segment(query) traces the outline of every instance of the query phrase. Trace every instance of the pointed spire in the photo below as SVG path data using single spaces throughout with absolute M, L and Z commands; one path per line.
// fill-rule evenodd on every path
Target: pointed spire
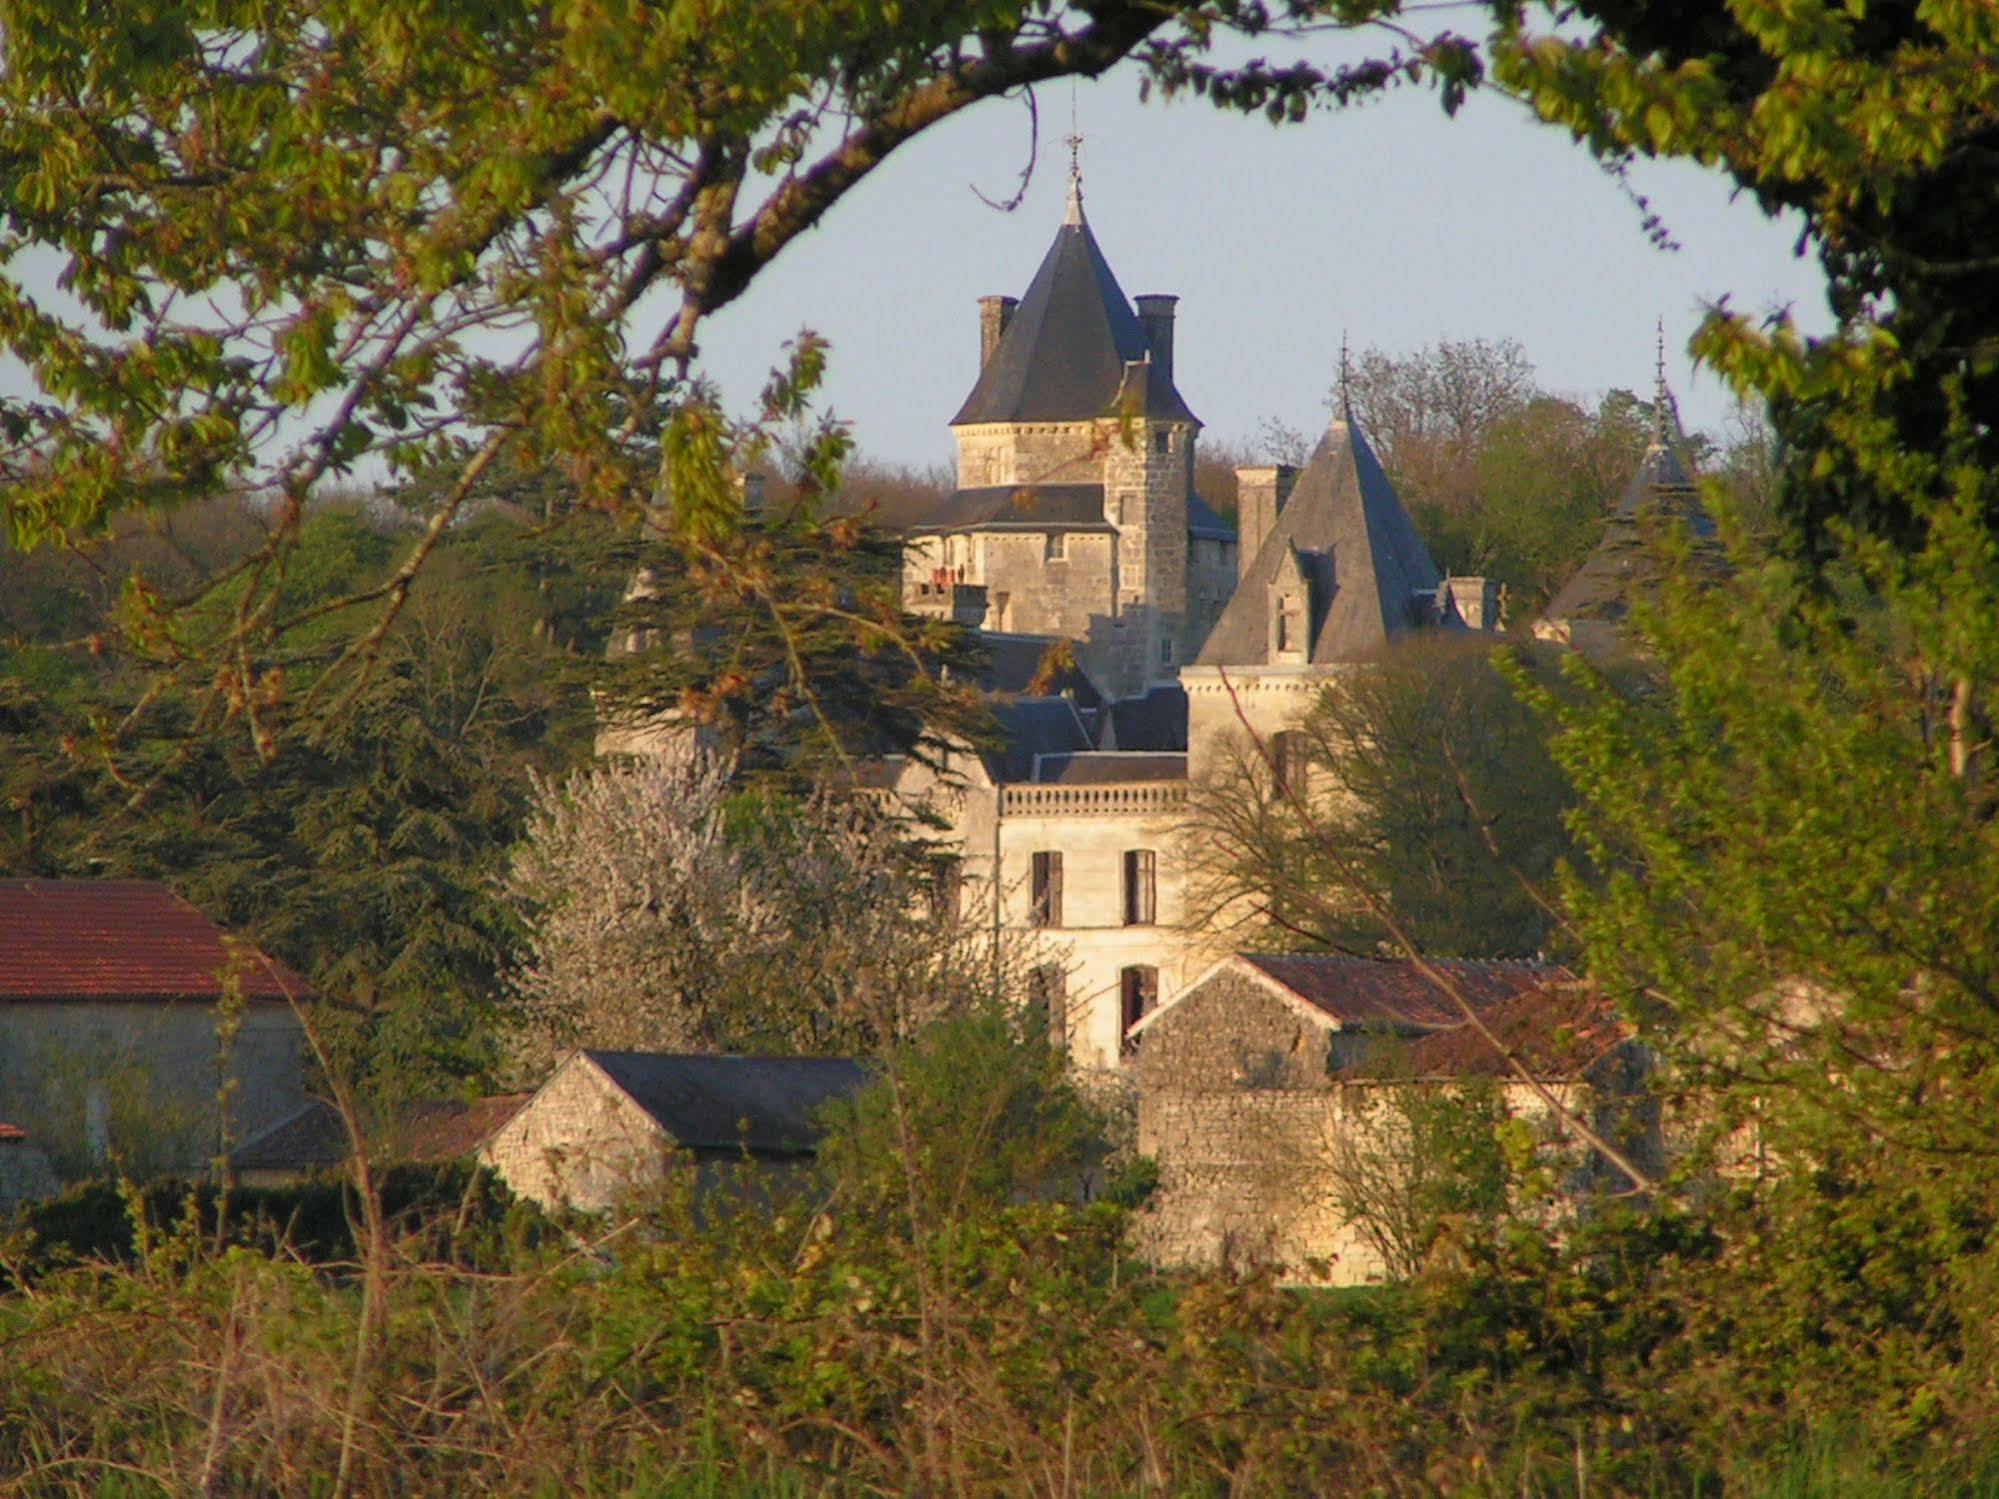
M 1082 139 L 1078 131 L 1075 116 L 1075 97 L 1072 89 L 1072 115 L 1071 132 L 1065 139 L 1069 149 L 1068 201 L 1063 221 L 1064 225 L 1070 227 L 1081 226 L 1084 222 L 1079 156 Z

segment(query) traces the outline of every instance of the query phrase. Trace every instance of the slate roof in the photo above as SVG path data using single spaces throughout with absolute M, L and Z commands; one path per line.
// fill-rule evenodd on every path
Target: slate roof
M 1123 699 L 1108 705 L 1099 720 L 1097 747 L 1106 750 L 1180 753 L 1188 749 L 1188 701 L 1185 689 L 1176 682 L 1154 686 L 1141 696 Z
M 1482 1009 L 1480 1019 L 1534 1076 L 1545 1079 L 1579 1079 L 1634 1034 L 1607 999 L 1575 984 L 1542 984 Z M 1506 1058 L 1470 1025 L 1461 1024 L 1410 1040 L 1391 1064 L 1397 1072 L 1421 1077 L 1513 1076 Z
M 1341 1026 L 1385 1026 L 1401 1029 L 1431 1029 L 1462 1025 L 1462 1012 L 1412 963 L 1404 960 L 1370 959 L 1340 955 L 1277 955 L 1243 954 L 1241 959 Z M 1565 976 L 1561 970 L 1547 965 L 1514 961 L 1429 959 L 1428 964 L 1451 979 L 1469 1004 L 1483 1009 Z
M 1040 757 L 1035 766 L 1034 779 L 1039 784 L 1091 785 L 1184 780 L 1187 775 L 1187 758 L 1186 754 L 1156 753 L 1087 752 Z
M 1105 519 L 1102 484 L 1037 484 L 986 486 L 955 490 L 928 519 L 910 529 L 914 531 L 1020 528 L 1041 531 L 1088 529 L 1107 531 L 1113 529 Z
M 1670 430 L 1654 436 L 1607 524 L 1604 535 L 1589 557 L 1542 611 L 1541 621 L 1561 627 L 1575 621 L 1616 625 L 1627 617 L 1637 591 L 1656 578 L 1658 559 L 1654 546 L 1661 533 L 1684 522 L 1699 549 L 1715 557 L 1719 539 L 1712 519 L 1701 505 L 1693 477 L 1681 454 L 1684 440 L 1674 419 Z
M 215 1000 L 222 990 L 218 974 L 232 963 L 220 927 L 158 882 L 126 880 L 28 880 L 0 880 L 0 1000 L 175 999 Z M 273 1000 L 310 994 L 302 979 L 255 948 L 239 947 L 242 991 L 247 998 Z
M 1085 673 L 1071 663 L 1042 675 L 1049 649 L 1066 643 L 1053 636 L 981 631 L 980 640 L 986 651 L 985 661 L 978 669 L 974 679 L 981 690 L 1001 696 L 1027 695 L 1030 687 L 1038 688 L 1034 696 L 1069 695 L 1085 711 L 1101 706 L 1101 695 Z
M 1372 658 L 1398 637 L 1430 621 L 1441 576 L 1350 411 L 1332 420 L 1196 661 L 1202 665 L 1252 665 L 1272 662 L 1272 593 L 1282 585 L 1302 590 L 1307 663 L 1319 665 Z
M 821 1133 L 812 1116 L 827 1101 L 853 1093 L 869 1078 L 868 1069 L 857 1059 L 667 1054 L 589 1050 L 581 1053 L 682 1146 L 693 1150 L 747 1150 L 775 1154 L 801 1154 L 814 1149 Z
M 1232 541 L 1237 539 L 1236 529 L 1219 515 L 1196 493 L 1189 492 L 1188 501 L 1188 530 L 1191 537 L 1209 540 Z
M 1093 748 L 1075 704 L 1063 697 L 1021 697 L 1008 702 L 996 702 L 990 706 L 1003 738 L 1003 748 L 982 752 L 989 776 L 997 784 L 1014 784 L 1032 781 L 1037 760 L 1045 756 L 1073 754 Z
M 1128 366 L 1149 360 L 1150 348 L 1145 331 L 1107 264 L 1075 198 L 1070 211 L 952 426 L 1004 422 L 1087 420 L 1115 413 L 1121 393 L 1136 402 L 1131 414 L 1173 420 L 1197 422 L 1170 380 L 1151 369 L 1134 387 Z
M 1105 518 L 1102 484 L 991 485 L 953 491 L 926 520 L 909 527 L 912 533 L 960 530 L 1094 531 L 1112 533 L 1116 530 Z M 1197 495 L 1190 491 L 1187 497 L 1188 535 L 1194 539 L 1233 541 L 1237 532 Z
M 413 1162 L 442 1162 L 469 1158 L 528 1102 L 529 1094 L 516 1092 L 469 1100 L 427 1100 L 408 1105 L 391 1125 L 385 1143 L 393 1160 Z M 233 1169 L 309 1172 L 338 1166 L 350 1157 L 350 1139 L 338 1111 L 322 1100 L 312 1100 L 239 1146 L 229 1157 Z

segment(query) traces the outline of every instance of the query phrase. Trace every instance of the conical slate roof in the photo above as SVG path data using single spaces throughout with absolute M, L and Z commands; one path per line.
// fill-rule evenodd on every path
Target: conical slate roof
M 1614 625 L 1628 616 L 1636 589 L 1655 578 L 1658 560 L 1653 546 L 1660 534 L 1683 522 L 1699 545 L 1712 546 L 1718 538 L 1714 524 L 1701 504 L 1690 469 L 1682 456 L 1685 440 L 1671 409 L 1670 397 L 1660 393 L 1661 424 L 1607 524 L 1604 535 L 1585 562 L 1543 610 L 1535 632 L 1543 636 L 1567 636 L 1572 624 Z
M 1305 660 L 1314 665 L 1366 659 L 1377 654 L 1395 638 L 1434 619 L 1440 575 L 1360 429 L 1348 409 L 1331 422 L 1197 660 L 1200 665 L 1247 665 L 1273 662 L 1273 594 L 1297 587 L 1307 598 Z
M 1079 194 L 1072 192 L 1069 213 L 967 400 L 952 421 L 953 426 L 1006 422 L 1087 420 L 1114 413 L 1196 422 L 1172 383 L 1155 367 L 1133 375 L 1127 367 L 1149 361 L 1150 350 L 1145 331 L 1113 275 L 1082 213 Z

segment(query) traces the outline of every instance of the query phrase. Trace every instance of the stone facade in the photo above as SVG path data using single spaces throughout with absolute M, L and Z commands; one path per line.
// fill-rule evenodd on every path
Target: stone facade
M 596 1068 L 579 1056 L 565 1063 L 519 1112 L 479 1150 L 478 1160 L 493 1169 L 516 1196 L 548 1206 L 565 1206 L 588 1212 L 604 1212 L 636 1193 L 658 1189 L 676 1155 L 676 1144 L 662 1127 Z
M 1643 1096 L 1644 1054 L 1598 1012 L 1527 985 L 1486 1010 L 1517 1053 L 1545 1064 L 1537 1086 L 1515 1078 L 1462 1026 L 1340 1019 L 1275 982 L 1255 966 L 1272 960 L 1236 958 L 1217 964 L 1140 1029 L 1136 1068 L 1138 1149 L 1159 1164 L 1159 1182 L 1136 1227 L 1137 1245 L 1155 1262 L 1168 1265 L 1271 1264 L 1295 1280 L 1341 1285 L 1380 1280 L 1389 1272 L 1377 1239 L 1349 1214 L 1343 1174 L 1356 1153 L 1392 1162 L 1409 1142 L 1407 1115 L 1398 1105 L 1397 1090 L 1480 1088 L 1504 1113 L 1556 1141 L 1560 1113 L 1573 1114 L 1656 1171 L 1664 1155 L 1656 1116 Z M 1390 1080 L 1372 1064 L 1385 1038 L 1399 1036 L 1411 1060 L 1440 1051 L 1465 1071 Z M 1570 1195 L 1542 1210 L 1566 1214 L 1596 1183 L 1603 1170 L 1572 1138 L 1552 1148 L 1564 1165 Z M 1483 965 L 1499 988 L 1528 976 L 1514 965 Z
M 21 1125 L 67 1179 L 92 1173 L 115 1155 L 134 1173 L 204 1171 L 227 1144 L 247 1138 L 297 1109 L 304 1100 L 302 1027 L 289 1005 L 277 1001 L 249 1001 L 226 1048 L 219 1032 L 220 1010 L 214 1002 L 137 1000 L 12 1000 L 0 1005 L 0 1116 Z M 225 1056 L 229 1091 L 224 1101 Z

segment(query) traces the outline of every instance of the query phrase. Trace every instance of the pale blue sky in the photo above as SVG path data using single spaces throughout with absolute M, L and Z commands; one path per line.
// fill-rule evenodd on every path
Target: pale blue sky
M 1655 318 L 1665 318 L 1669 376 L 1689 427 L 1718 428 L 1732 405 L 1716 377 L 1692 371 L 1683 349 L 1706 304 L 1722 295 L 1751 313 L 1790 303 L 1810 329 L 1829 325 L 1815 260 L 1794 256 L 1798 221 L 1771 221 L 1746 197 L 1732 201 L 1724 178 L 1689 166 L 1640 164 L 1633 177 L 1682 248 L 1665 252 L 1647 241 L 1640 211 L 1576 144 L 1505 99 L 1479 96 L 1451 122 L 1428 90 L 1403 91 L 1375 104 L 1282 127 L 1223 113 L 1200 101 L 1139 103 L 1137 71 L 1128 67 L 1078 91 L 1087 214 L 1125 293 L 1178 293 L 1177 384 L 1213 436 L 1249 439 L 1264 416 L 1316 430 L 1344 328 L 1353 347 L 1404 351 L 1442 337 L 1518 338 L 1549 388 L 1568 395 L 1651 386 Z M 1042 91 L 1040 164 L 1023 207 L 1008 215 L 979 202 L 1013 195 L 1028 142 L 1025 104 L 992 102 L 932 130 L 899 153 L 766 271 L 746 297 L 714 318 L 703 342 L 704 365 L 736 409 L 748 408 L 782 342 L 807 325 L 832 340 L 827 398 L 870 455 L 914 463 L 946 462 L 952 451 L 946 424 L 976 376 L 978 295 L 1023 292 L 1058 224 L 1064 195 L 1070 88 Z

